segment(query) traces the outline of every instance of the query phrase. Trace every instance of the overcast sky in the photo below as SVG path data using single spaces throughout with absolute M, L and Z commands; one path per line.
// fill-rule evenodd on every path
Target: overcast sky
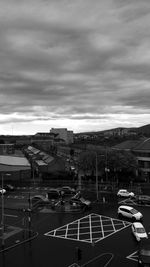
M 38 132 L 48 131 L 53 127 L 64 127 L 75 132 L 97 131 L 119 127 L 137 127 L 150 123 L 150 0 L 0 0 L 0 130 L 0 134 L 34 134 Z

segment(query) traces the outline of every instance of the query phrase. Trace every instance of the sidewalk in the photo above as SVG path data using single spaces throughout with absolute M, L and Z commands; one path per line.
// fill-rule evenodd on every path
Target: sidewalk
M 38 233 L 28 229 L 23 229 L 18 227 L 10 226 L 6 226 L 4 231 L 3 238 L 2 237 L 2 230 L 0 227 L 0 253 L 4 251 L 6 251 L 19 245 L 29 241 L 37 237 Z

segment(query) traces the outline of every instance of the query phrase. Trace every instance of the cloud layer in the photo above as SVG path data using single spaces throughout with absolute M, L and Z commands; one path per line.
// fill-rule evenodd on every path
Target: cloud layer
M 101 0 L 75 0 L 4 0 L 0 0 L 0 112 L 1 133 L 8 134 L 13 126 L 15 134 L 32 133 L 39 131 L 48 130 L 52 127 L 66 127 L 76 132 L 106 129 L 121 126 L 137 126 L 149 123 L 150 113 L 150 41 L 149 25 L 150 21 L 150 0 Z

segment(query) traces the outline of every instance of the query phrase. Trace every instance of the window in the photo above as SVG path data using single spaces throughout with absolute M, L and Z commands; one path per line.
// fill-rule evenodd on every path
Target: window
M 130 212 L 133 214 L 137 214 L 137 210 L 136 210 L 133 208 Z

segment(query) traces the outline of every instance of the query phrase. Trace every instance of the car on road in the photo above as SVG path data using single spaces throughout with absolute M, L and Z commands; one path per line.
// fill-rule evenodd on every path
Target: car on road
M 133 197 L 136 195 L 132 192 L 127 191 L 129 190 L 124 189 L 120 189 L 117 194 L 118 197 Z
M 90 207 L 91 202 L 87 200 L 86 200 L 83 198 L 77 199 L 79 198 L 71 198 L 69 201 L 70 205 L 75 206 L 77 206 L 81 208 L 86 208 L 86 209 Z
M 1 194 L 5 194 L 6 192 L 7 191 L 3 188 L 4 189 L 0 188 L 0 192 Z
M 150 196 L 146 195 L 137 195 L 135 199 L 136 200 L 138 204 L 143 204 L 150 205 Z
M 134 222 L 131 227 L 133 235 L 134 235 L 137 241 L 142 241 L 140 240 L 144 238 L 147 239 L 148 237 L 148 236 L 143 225 L 141 224 L 143 223 L 138 222 Z
M 143 217 L 142 213 L 138 211 L 132 207 L 124 205 L 120 205 L 122 206 L 119 206 L 118 211 L 118 216 L 121 217 L 121 216 L 134 220 L 141 220 Z
M 141 240 L 140 245 L 139 243 L 138 256 L 138 265 L 141 266 L 150 267 L 150 240 L 148 239 L 144 239 L 146 240 Z
M 58 189 L 61 195 L 72 195 L 76 193 L 75 189 L 69 186 L 64 186 Z

